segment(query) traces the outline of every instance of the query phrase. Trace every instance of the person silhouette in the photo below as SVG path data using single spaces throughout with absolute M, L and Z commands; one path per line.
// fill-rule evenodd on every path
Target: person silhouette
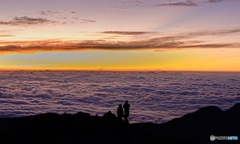
M 128 119 L 130 106 L 128 103 L 128 101 L 125 101 L 123 108 L 124 108 L 124 118 L 126 123 L 128 123 Z
M 121 104 L 119 104 L 119 107 L 117 109 L 117 115 L 120 120 L 122 120 L 123 116 L 123 108 Z

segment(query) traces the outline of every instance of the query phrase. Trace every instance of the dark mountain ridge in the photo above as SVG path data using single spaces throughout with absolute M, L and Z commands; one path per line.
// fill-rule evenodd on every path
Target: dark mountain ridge
M 86 143 L 91 144 L 95 143 L 114 144 L 126 143 L 137 144 L 190 144 L 195 144 L 236 143 L 240 143 L 240 140 L 230 141 L 218 141 L 220 140 L 210 141 L 210 135 L 219 136 L 240 136 L 240 102 L 228 110 L 224 111 L 214 106 L 210 106 L 202 108 L 192 113 L 187 114 L 179 118 L 174 119 L 166 123 L 161 124 L 145 123 L 128 124 L 118 118 L 110 112 L 106 113 L 102 117 L 98 116 L 91 116 L 90 114 L 81 112 L 74 114 L 63 114 L 49 113 L 17 118 L 0 118 L 0 144 L 65 144 Z

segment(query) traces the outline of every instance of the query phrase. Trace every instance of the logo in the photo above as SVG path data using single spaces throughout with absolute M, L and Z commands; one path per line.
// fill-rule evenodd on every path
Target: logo
M 236 140 L 238 140 L 238 136 L 217 136 L 211 135 L 210 138 L 211 141 L 220 140 L 226 140 L 224 141 L 229 140 L 233 141 L 232 140 L 238 141 Z

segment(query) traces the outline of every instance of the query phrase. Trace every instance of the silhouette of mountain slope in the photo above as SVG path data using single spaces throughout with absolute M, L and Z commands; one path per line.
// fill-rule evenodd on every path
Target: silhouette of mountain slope
M 239 113 L 240 111 L 240 103 L 238 103 L 236 104 L 228 110 L 225 111 L 228 113 Z
M 101 117 L 99 116 L 91 116 L 87 113 L 80 112 L 76 114 L 64 114 L 60 115 L 55 113 L 49 113 L 23 117 L 19 118 L 4 118 L 0 119 L 0 143 L 7 144 L 65 144 L 86 143 L 93 144 L 91 143 L 118 144 L 122 143 L 141 144 L 189 144 L 236 143 L 240 141 L 210 141 L 210 135 L 221 136 L 240 136 L 240 104 L 237 104 L 228 110 L 223 111 L 217 107 L 213 106 L 202 108 L 192 113 L 187 114 L 179 118 L 174 119 L 166 123 L 161 124 L 145 123 L 128 124 L 118 118 L 110 112 L 108 112 Z

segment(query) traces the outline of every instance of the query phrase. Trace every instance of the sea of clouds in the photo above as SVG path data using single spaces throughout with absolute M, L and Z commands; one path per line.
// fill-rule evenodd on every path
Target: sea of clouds
M 53 72 L 49 71 L 41 72 L 0 72 L 0 117 L 16 117 L 42 113 L 49 112 L 66 113 L 75 113 L 81 111 L 90 113 L 92 115 L 102 115 L 108 111 L 111 111 L 116 114 L 116 110 L 119 104 L 123 104 L 127 99 L 130 104 L 130 122 L 150 122 L 161 123 L 194 111 L 202 107 L 210 105 L 218 106 L 224 110 L 229 108 L 240 101 L 240 73 L 186 73 L 164 72 Z

